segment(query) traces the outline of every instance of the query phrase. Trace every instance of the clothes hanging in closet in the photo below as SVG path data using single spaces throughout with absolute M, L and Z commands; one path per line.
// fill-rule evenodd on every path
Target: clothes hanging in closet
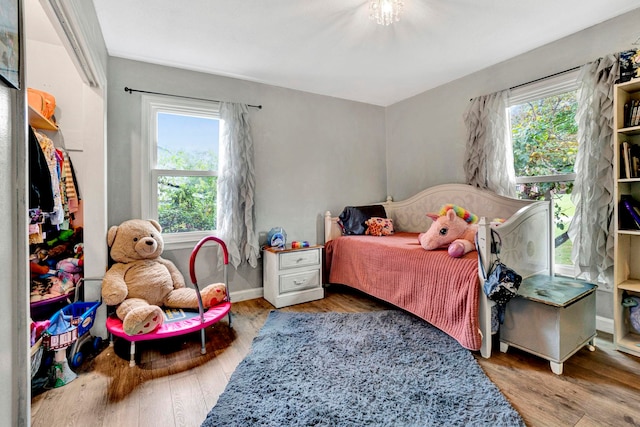
M 36 131 L 34 131 L 44 155 L 49 172 L 51 181 L 51 186 L 53 197 L 53 209 L 48 212 L 48 219 L 52 225 L 60 225 L 64 220 L 64 209 L 62 203 L 62 198 L 60 188 L 60 171 L 58 162 L 56 149 L 51 139 L 47 136 Z
M 50 303 L 61 304 L 80 286 L 83 275 L 83 232 L 81 223 L 76 221 L 81 212 L 79 205 L 80 193 L 70 156 L 64 149 L 56 148 L 52 140 L 46 135 L 30 127 L 29 132 L 29 155 L 30 169 L 29 230 L 31 285 L 30 298 L 32 306 L 31 315 L 44 318 L 48 317 Z
M 33 167 L 39 176 L 45 177 L 48 172 L 50 182 L 48 186 L 45 178 L 39 179 L 34 178 L 32 184 L 33 191 L 37 194 L 43 193 L 50 194 L 53 200 L 52 207 L 50 203 L 43 204 L 41 198 L 35 197 L 33 203 L 30 203 L 30 208 L 39 208 L 46 213 L 50 224 L 57 226 L 63 225 L 62 228 L 68 228 L 68 224 L 74 213 L 78 211 L 78 205 L 80 198 L 79 191 L 73 165 L 67 152 L 54 146 L 53 142 L 49 137 L 30 128 L 30 138 L 32 132 L 36 139 L 41 152 L 35 153 L 33 161 L 38 161 Z M 38 149 L 34 145 L 34 150 Z
M 41 148 L 38 140 L 33 129 L 29 126 L 29 184 L 30 188 L 29 205 L 29 209 L 40 209 L 41 211 L 48 212 L 52 211 L 54 206 L 53 199 L 53 193 L 50 173 L 45 156 Z

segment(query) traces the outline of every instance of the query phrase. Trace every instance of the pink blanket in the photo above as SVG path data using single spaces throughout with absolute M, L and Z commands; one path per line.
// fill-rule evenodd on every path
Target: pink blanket
M 407 233 L 399 232 L 392 236 L 343 236 L 326 243 L 326 261 L 329 283 L 342 284 L 355 288 L 410 312 L 427 321 L 451 336 L 467 349 L 479 351 L 481 344 L 478 319 L 479 287 L 477 253 L 473 251 L 461 258 L 451 258 L 445 250 L 426 251 L 418 243 L 417 233 Z

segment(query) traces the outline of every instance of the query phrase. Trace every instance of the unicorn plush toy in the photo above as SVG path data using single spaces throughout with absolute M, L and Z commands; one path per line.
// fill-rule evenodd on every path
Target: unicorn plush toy
M 421 246 L 426 250 L 433 250 L 441 248 L 447 248 L 449 256 L 456 257 L 460 257 L 471 251 L 475 250 L 475 237 L 478 227 L 477 225 L 478 217 L 458 205 L 448 204 L 443 206 L 438 213 L 427 213 L 427 216 L 433 220 L 433 222 L 429 229 L 424 233 L 419 234 L 418 239 Z

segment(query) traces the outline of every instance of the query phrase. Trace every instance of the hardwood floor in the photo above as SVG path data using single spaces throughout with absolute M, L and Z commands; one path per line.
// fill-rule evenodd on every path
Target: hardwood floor
M 224 320 L 207 331 L 207 355 L 200 355 L 199 334 L 155 342 L 137 343 L 138 365 L 132 368 L 128 366 L 128 343 L 120 341 L 84 362 L 76 371 L 78 377 L 67 385 L 35 395 L 32 399 L 32 426 L 116 426 L 120 427 L 155 426 L 199 426 L 223 390 L 234 369 L 250 350 L 251 342 L 264 323 L 272 306 L 262 299 L 234 303 L 233 309 L 233 329 Z M 515 349 L 503 354 L 497 350 L 497 342 L 491 359 L 476 357 L 483 369 L 501 390 L 530 426 L 640 426 L 640 359 L 615 351 L 609 334 L 600 334 L 596 339 L 596 351 L 581 350 L 564 363 L 564 375 L 556 376 L 550 370 L 548 362 Z M 323 300 L 287 307 L 283 311 L 317 312 L 321 311 L 358 312 L 388 309 L 387 305 L 346 288 L 331 286 Z

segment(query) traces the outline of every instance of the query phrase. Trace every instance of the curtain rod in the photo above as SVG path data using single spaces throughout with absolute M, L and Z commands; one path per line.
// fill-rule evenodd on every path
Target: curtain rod
M 577 70 L 581 68 L 581 66 L 575 66 L 575 67 L 562 71 L 543 77 L 527 82 L 510 87 L 509 90 L 511 90 L 528 85 L 534 83 L 553 77 L 563 74 L 571 72 Z M 471 98 L 470 101 L 473 101 L 474 98 Z
M 216 102 L 221 102 L 216 100 L 201 98 L 187 96 L 171 94 L 157 92 L 141 90 L 129 88 L 130 87 L 125 87 L 124 90 L 129 93 L 137 92 L 151 94 L 167 96 L 183 98 L 203 101 Z M 248 106 L 253 108 L 262 109 L 262 105 L 252 105 L 248 104 Z
M 581 66 L 578 66 L 562 71 L 543 77 L 524 83 L 520 84 L 514 86 L 509 88 L 511 90 L 524 86 L 553 77 L 567 73 L 574 71 L 581 68 Z

